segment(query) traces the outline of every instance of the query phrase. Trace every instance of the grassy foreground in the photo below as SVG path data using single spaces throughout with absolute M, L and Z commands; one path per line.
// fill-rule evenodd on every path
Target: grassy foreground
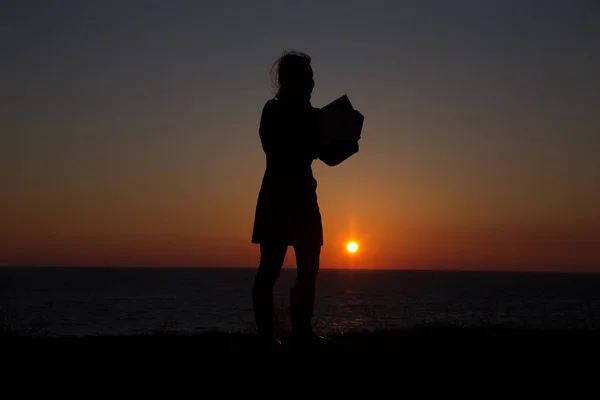
M 356 332 L 326 336 L 328 340 L 318 346 L 311 346 L 308 350 L 330 351 L 363 351 L 380 353 L 401 351 L 406 352 L 425 348 L 468 349 L 475 350 L 479 347 L 494 348 L 510 343 L 525 342 L 529 345 L 553 346 L 559 343 L 566 344 L 598 343 L 600 338 L 600 329 L 556 330 L 543 330 L 512 328 L 507 328 L 500 326 L 484 326 L 468 327 L 448 325 L 423 325 L 411 328 L 372 332 Z M 255 333 L 210 331 L 202 333 L 192 334 L 173 332 L 161 332 L 137 335 L 113 336 L 108 335 L 90 336 L 69 336 L 59 337 L 22 334 L 15 332 L 0 333 L 0 345 L 5 348 L 23 345 L 38 347 L 104 347 L 103 344 L 111 344 L 107 348 L 117 349 L 119 342 L 127 348 L 143 347 L 164 348 L 166 344 L 170 349 L 185 348 L 189 351 L 216 352 L 233 352 L 263 350 Z M 283 344 L 278 351 L 307 350 L 307 346 L 300 346 L 294 342 L 292 337 L 283 335 Z

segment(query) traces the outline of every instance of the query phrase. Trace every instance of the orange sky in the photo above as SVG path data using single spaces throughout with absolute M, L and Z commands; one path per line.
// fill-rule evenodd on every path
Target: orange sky
M 487 193 L 483 188 L 438 199 L 435 190 L 451 192 L 450 188 L 411 181 L 407 172 L 397 186 L 382 174 L 369 176 L 359 153 L 344 165 L 332 168 L 317 164 L 314 172 L 319 180 L 319 196 L 325 228 L 325 243 L 322 260 L 322 268 L 404 268 L 503 269 L 597 271 L 600 231 L 586 220 L 578 221 L 572 216 L 594 211 L 595 204 L 577 203 L 578 214 L 561 207 L 561 203 L 575 205 L 576 199 L 552 197 L 537 207 L 535 190 L 528 194 L 526 190 Z M 25 198 L 15 198 L 2 230 L 2 265 L 19 265 L 253 266 L 257 261 L 259 249 L 249 241 L 256 195 L 262 171 L 258 168 L 236 172 L 240 177 L 236 186 L 214 186 L 211 196 L 206 195 L 201 186 L 189 185 L 189 177 L 178 183 L 170 179 L 136 180 L 137 185 L 126 185 L 127 178 L 122 176 L 123 186 L 117 187 L 110 174 L 104 185 L 97 179 L 80 180 L 74 188 L 48 179 L 48 189 L 41 191 L 27 203 Z M 352 256 L 345 251 L 345 243 L 352 238 L 360 244 L 360 250 Z M 285 266 L 293 266 L 293 250 L 289 251 Z

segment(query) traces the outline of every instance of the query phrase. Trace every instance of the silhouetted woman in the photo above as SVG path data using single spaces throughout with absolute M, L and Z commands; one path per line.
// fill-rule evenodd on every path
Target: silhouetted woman
M 255 278 L 252 293 L 255 321 L 260 336 L 273 344 L 280 344 L 273 330 L 273 289 L 282 267 L 288 246 L 293 246 L 296 257 L 297 275 L 294 287 L 290 290 L 290 309 L 293 334 L 298 339 L 310 341 L 321 338 L 312 331 L 312 319 L 315 296 L 315 285 L 318 273 L 323 235 L 321 216 L 316 194 L 317 184 L 312 172 L 311 162 L 319 157 L 320 143 L 318 124 L 318 109 L 311 106 L 311 94 L 315 85 L 310 56 L 299 52 L 286 52 L 274 65 L 278 90 L 275 98 L 267 101 L 262 110 L 259 132 L 263 150 L 266 156 L 266 166 L 257 202 L 252 238 L 252 242 L 260 245 L 260 262 Z

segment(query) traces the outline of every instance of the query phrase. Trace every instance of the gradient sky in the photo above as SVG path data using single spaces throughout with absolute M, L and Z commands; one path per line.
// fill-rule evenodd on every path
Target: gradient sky
M 318 161 L 313 164 L 325 229 L 322 268 L 414 268 L 600 271 L 600 3 L 594 0 L 347 1 L 111 1 L 2 1 L 0 79 L 0 265 L 257 266 L 259 249 L 250 242 L 255 203 L 265 165 L 257 129 L 263 104 L 273 95 L 268 69 L 285 48 L 307 51 L 312 57 L 316 83 L 312 105 L 319 107 L 345 93 L 366 117 L 360 153 L 333 169 Z M 345 254 L 344 243 L 352 237 L 362 245 L 357 255 Z M 285 265 L 295 265 L 291 247 Z

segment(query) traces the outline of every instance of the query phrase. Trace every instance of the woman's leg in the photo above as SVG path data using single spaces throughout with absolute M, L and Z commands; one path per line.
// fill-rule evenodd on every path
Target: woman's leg
M 273 322 L 274 306 L 273 292 L 276 281 L 280 274 L 288 247 L 286 244 L 270 243 L 261 244 L 260 245 L 260 263 L 254 281 L 252 293 L 254 315 L 257 328 L 259 335 L 273 337 L 274 321 Z
M 321 244 L 313 244 L 297 245 L 293 247 L 296 253 L 297 275 L 295 286 L 291 289 L 290 296 L 291 316 L 292 328 L 295 336 L 302 337 L 314 338 L 315 336 L 312 330 L 312 320 L 314 307 L 316 279 L 318 275 L 320 262 Z

